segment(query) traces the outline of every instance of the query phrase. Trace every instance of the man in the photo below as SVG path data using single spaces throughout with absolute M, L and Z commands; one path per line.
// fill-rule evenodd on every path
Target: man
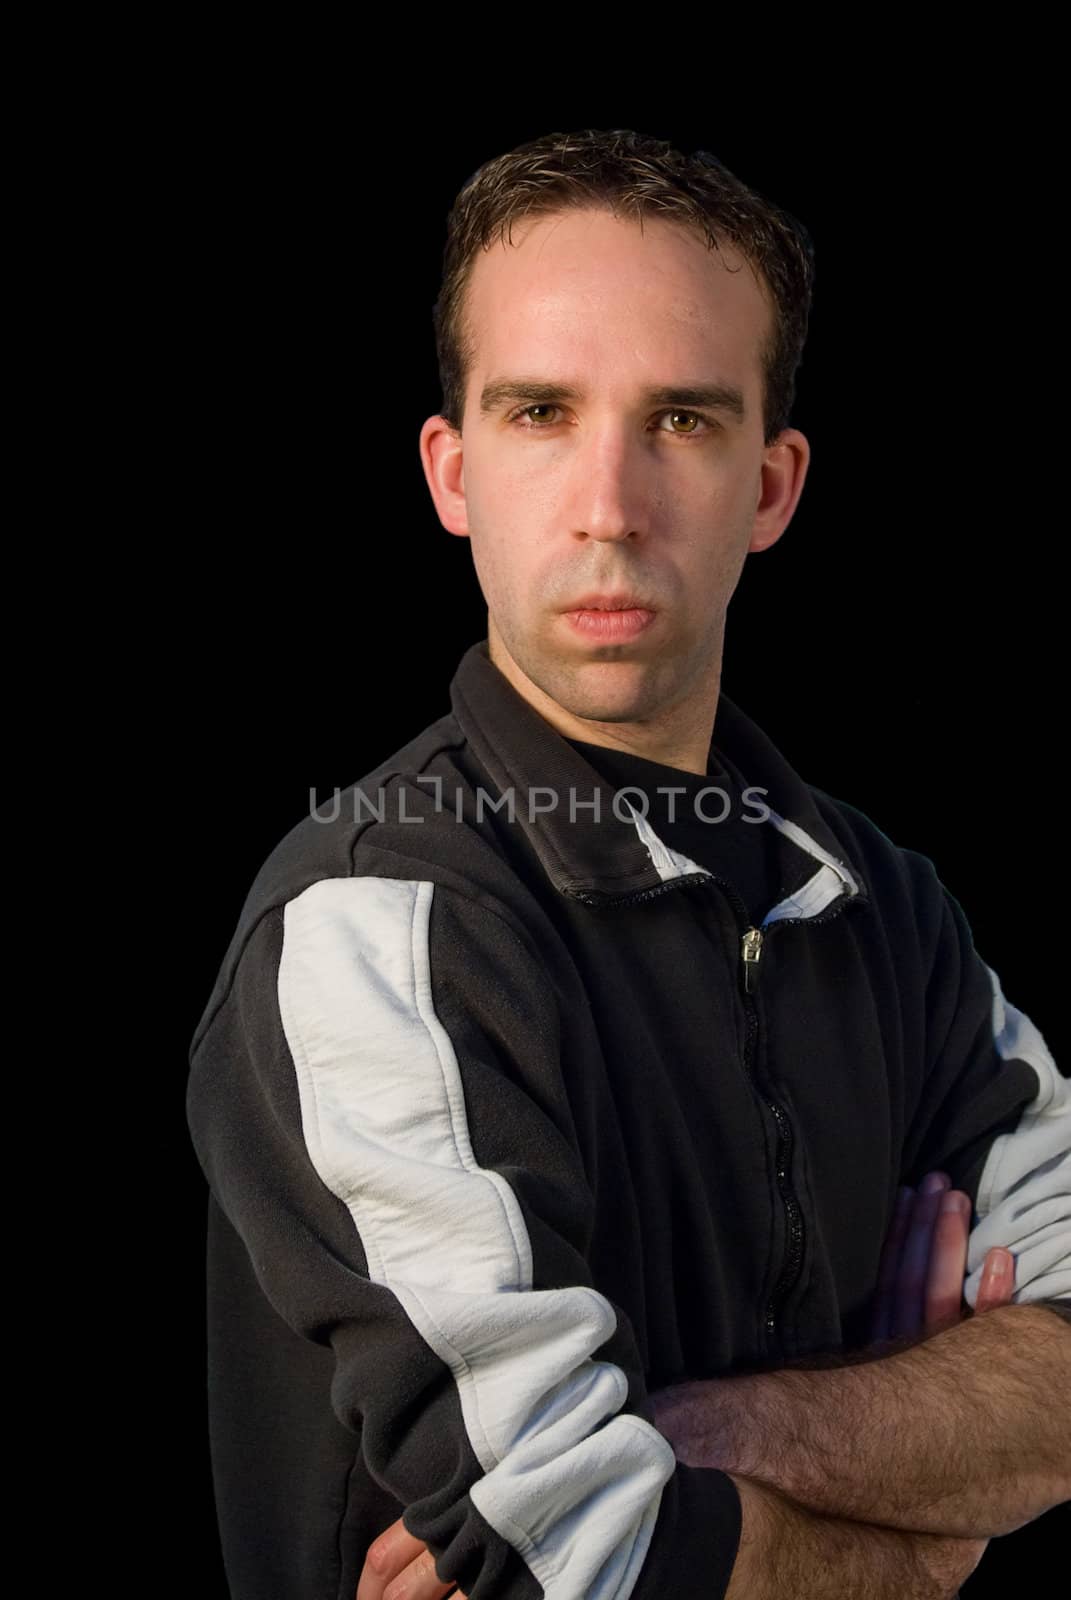
M 1070 1491 L 1058 1402 L 1071 1376 L 1071 1341 L 1055 1303 L 1071 1295 L 1069 1091 L 1035 1027 L 1004 996 L 927 858 L 897 849 L 862 813 L 808 785 L 719 685 L 726 610 L 747 555 L 772 547 L 793 517 L 810 461 L 807 439 L 787 421 L 811 293 L 807 235 L 715 163 L 616 132 L 539 140 L 481 168 L 454 206 L 437 319 L 445 405 L 421 430 L 421 460 L 441 523 L 471 544 L 489 629 L 457 666 L 449 712 L 277 846 L 257 875 L 190 1051 L 189 1126 L 210 1186 L 210 1381 L 214 1467 L 225 1557 L 235 1597 L 353 1594 L 371 1543 L 397 1520 L 436 1558 L 428 1592 L 494 1597 L 953 1593 L 988 1537 L 1035 1517 Z M 987 1252 L 1011 1252 L 1010 1302 L 881 1360 L 799 1371 L 865 1344 L 897 1191 L 935 1169 L 973 1204 L 963 1294 L 976 1310 Z

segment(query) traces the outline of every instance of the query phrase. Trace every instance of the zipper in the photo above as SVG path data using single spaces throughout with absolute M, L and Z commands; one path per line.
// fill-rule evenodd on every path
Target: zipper
M 815 917 L 778 918 L 766 928 L 753 926 L 745 903 L 730 882 L 707 871 L 686 875 L 615 900 L 615 906 L 639 904 L 676 888 L 718 884 L 733 908 L 740 932 L 740 975 L 747 1021 L 744 1055 L 745 1073 L 757 1098 L 768 1107 L 778 1129 L 775 1171 L 788 1223 L 788 1247 L 782 1269 L 764 1311 L 763 1322 L 767 1340 L 778 1339 L 778 1316 L 784 1301 L 798 1278 L 803 1260 L 805 1235 L 802 1211 L 791 1183 L 790 1164 L 794 1135 L 785 1108 L 761 1091 L 753 1067 L 758 1031 L 758 1014 L 755 1000 L 763 951 L 774 931 L 781 927 L 800 924 L 819 925 L 840 914 L 855 898 L 841 894 L 826 911 Z M 589 905 L 605 907 L 606 902 L 597 896 L 571 891 L 574 897 Z
M 805 1233 L 802 1210 L 791 1182 L 790 1171 L 794 1132 L 785 1108 L 760 1090 L 753 1068 L 758 1030 L 758 1012 L 754 997 L 757 991 L 762 955 L 774 931 L 785 925 L 819 925 L 840 914 L 851 901 L 841 893 L 826 911 L 815 917 L 778 918 L 767 926 L 757 927 L 751 924 L 747 908 L 733 886 L 721 879 L 717 879 L 736 911 L 741 934 L 740 942 L 742 987 L 748 1024 L 744 1055 L 745 1069 L 757 1096 L 768 1106 L 779 1131 L 775 1159 L 775 1172 L 788 1223 L 788 1246 L 782 1269 L 764 1312 L 764 1328 L 768 1341 L 779 1339 L 778 1316 L 787 1296 L 799 1277 L 804 1253 Z
M 762 1317 L 767 1341 L 778 1340 L 778 1315 L 786 1297 L 799 1275 L 804 1251 L 804 1228 L 802 1212 L 791 1183 L 790 1162 L 794 1138 L 790 1121 L 784 1108 L 761 1089 L 754 1071 L 759 1026 L 756 996 L 763 950 L 777 923 L 771 924 L 768 930 L 753 925 L 746 906 L 733 887 L 723 880 L 717 880 L 734 908 L 740 930 L 740 975 L 747 1021 L 744 1055 L 744 1067 L 754 1093 L 767 1107 L 774 1119 L 777 1129 L 775 1168 L 778 1186 L 787 1219 L 788 1247 L 782 1268 Z
M 767 1341 L 779 1341 L 779 1315 L 786 1298 L 798 1279 L 804 1255 L 805 1233 L 802 1209 L 795 1193 L 790 1174 L 794 1132 L 785 1108 L 761 1089 L 754 1070 L 759 1024 L 756 999 L 762 955 L 774 931 L 784 925 L 819 924 L 841 913 L 847 902 L 842 894 L 820 917 L 778 918 L 766 928 L 753 925 L 747 907 L 733 886 L 712 874 L 711 881 L 718 883 L 735 911 L 740 932 L 740 975 L 747 1021 L 743 1066 L 755 1094 L 769 1109 L 778 1131 L 775 1159 L 775 1172 L 787 1220 L 788 1245 L 781 1271 L 764 1311 L 763 1322 Z
M 762 928 L 749 927 L 742 936 L 742 956 L 745 994 L 754 994 L 758 979 L 758 965 L 761 955 L 763 940 Z
M 790 1120 L 783 1106 L 760 1090 L 753 1068 L 758 1030 L 758 1014 L 755 1000 L 763 952 L 774 931 L 784 925 L 821 924 L 840 914 L 851 901 L 840 895 L 824 913 L 814 917 L 779 918 L 764 928 L 751 925 L 748 910 L 731 884 L 719 879 L 720 884 L 736 911 L 741 933 L 741 978 L 748 1024 L 744 1056 L 745 1068 L 757 1096 L 768 1106 L 779 1131 L 775 1159 L 775 1172 L 788 1224 L 788 1247 L 782 1268 L 764 1312 L 764 1328 L 768 1341 L 779 1340 L 778 1316 L 786 1298 L 798 1279 L 804 1254 L 805 1234 L 802 1210 L 791 1182 L 790 1172 L 794 1135 Z

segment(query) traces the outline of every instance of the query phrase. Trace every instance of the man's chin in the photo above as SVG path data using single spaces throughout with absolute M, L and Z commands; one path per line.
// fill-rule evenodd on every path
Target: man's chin
M 665 673 L 656 673 L 654 662 L 634 659 L 589 659 L 582 661 L 560 660 L 537 667 L 538 677 L 534 679 L 545 694 L 573 716 L 596 722 L 636 722 L 657 714 L 666 697 Z

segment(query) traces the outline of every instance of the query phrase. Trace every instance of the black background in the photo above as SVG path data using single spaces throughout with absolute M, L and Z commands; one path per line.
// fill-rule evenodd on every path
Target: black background
M 150 866 L 166 840 L 167 930 L 175 942 L 154 1045 L 164 1102 L 156 1154 L 169 1156 L 166 1262 L 168 1316 L 153 1359 L 166 1361 L 170 1399 L 168 1572 L 193 1596 L 224 1594 L 213 1517 L 204 1412 L 202 1260 L 205 1191 L 183 1121 L 186 1051 L 250 882 L 264 856 L 318 795 L 352 782 L 448 707 L 448 682 L 464 649 L 487 630 L 468 545 L 440 527 L 419 465 L 418 428 L 440 405 L 431 324 L 447 211 L 459 185 L 490 156 L 551 130 L 630 126 L 690 150 L 701 145 L 806 223 L 818 250 L 815 301 L 794 418 L 814 450 L 801 504 L 779 544 L 749 560 L 729 613 L 723 684 L 809 780 L 866 811 L 896 843 L 927 853 L 968 914 L 979 950 L 1065 1062 L 1058 984 L 1065 831 L 1058 759 L 1063 731 L 1063 413 L 1046 398 L 1055 305 L 1042 224 L 1058 178 L 1039 110 L 1004 119 L 955 80 L 825 88 L 762 100 L 522 92 L 497 107 L 452 83 L 449 98 L 387 73 L 393 107 L 365 116 L 357 86 L 333 72 L 245 72 L 237 55 L 217 77 L 206 67 L 173 102 L 154 165 L 155 249 L 139 258 L 148 293 L 144 360 L 159 424 L 144 459 L 155 485 L 148 526 L 167 559 L 163 590 L 141 613 L 142 670 L 155 672 L 167 777 Z M 993 1544 L 963 1594 L 977 1600 L 1031 1570 L 1058 1513 Z

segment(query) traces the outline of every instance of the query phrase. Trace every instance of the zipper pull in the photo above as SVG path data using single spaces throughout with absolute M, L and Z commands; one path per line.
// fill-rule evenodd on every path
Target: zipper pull
M 753 927 L 747 930 L 742 937 L 742 949 L 744 981 L 745 992 L 749 994 L 754 992 L 757 984 L 758 966 L 762 951 L 763 935 L 761 930 Z

